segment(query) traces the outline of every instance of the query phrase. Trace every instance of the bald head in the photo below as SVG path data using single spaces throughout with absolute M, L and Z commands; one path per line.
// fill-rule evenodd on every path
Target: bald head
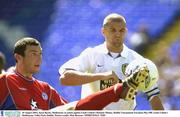
M 105 18 L 103 22 L 103 27 L 104 27 L 110 23 L 113 22 L 122 22 L 122 25 L 123 23 L 126 27 L 126 22 L 125 18 L 121 15 L 116 13 L 112 13 L 107 16 Z

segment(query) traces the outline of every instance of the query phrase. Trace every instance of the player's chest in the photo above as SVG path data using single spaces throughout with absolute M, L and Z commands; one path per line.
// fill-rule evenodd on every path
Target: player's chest
M 43 109 L 48 109 L 49 97 L 47 92 L 44 88 L 40 87 L 38 87 L 32 83 L 32 84 L 25 85 L 19 84 L 11 84 L 9 87 L 9 89 L 11 93 L 12 99 L 13 97 L 14 102 L 19 109 L 28 109 L 32 110 Z
M 130 61 L 127 59 L 123 57 L 120 57 L 115 59 L 111 57 L 105 56 L 101 56 L 103 57 L 96 58 L 94 64 L 93 68 L 94 66 L 93 72 L 96 73 L 104 72 L 113 70 L 120 78 L 124 77 L 125 70 Z

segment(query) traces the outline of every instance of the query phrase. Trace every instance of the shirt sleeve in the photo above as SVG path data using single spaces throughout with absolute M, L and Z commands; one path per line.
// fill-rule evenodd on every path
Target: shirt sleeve
M 83 72 L 87 72 L 92 68 L 90 67 L 94 64 L 91 63 L 92 58 L 91 54 L 92 56 L 92 48 L 88 48 L 82 52 L 79 56 L 72 59 L 67 62 L 60 67 L 59 72 L 61 74 L 66 70 L 74 70 Z
M 50 86 L 51 93 L 50 96 L 50 109 L 58 106 L 64 105 L 68 103 L 67 99 L 66 101 L 62 96 L 60 96 L 56 90 Z
M 160 93 L 160 91 L 157 84 L 154 85 L 154 86 L 145 92 L 147 96 L 149 101 L 155 96 L 159 95 Z
M 6 79 L 5 75 L 2 75 L 1 73 L 0 78 L 0 110 L 3 110 L 3 106 L 5 102 L 8 95 L 8 90 L 6 84 Z

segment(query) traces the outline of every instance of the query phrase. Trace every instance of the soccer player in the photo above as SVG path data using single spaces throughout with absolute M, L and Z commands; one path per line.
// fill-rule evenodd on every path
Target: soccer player
M 134 51 L 128 48 L 124 43 L 124 39 L 127 32 L 126 22 L 125 18 L 121 15 L 116 13 L 112 13 L 105 17 L 102 28 L 102 34 L 105 38 L 105 42 L 93 48 L 88 48 L 83 51 L 79 56 L 74 58 L 70 60 L 60 67 L 59 72 L 61 74 L 60 79 L 61 84 L 66 85 L 82 85 L 82 89 L 81 96 L 83 98 L 98 91 L 105 89 L 117 83 L 117 82 L 121 82 L 126 78 L 125 73 L 126 66 L 132 61 L 136 59 L 144 59 L 143 57 Z M 150 89 L 145 92 L 152 107 L 152 109 L 159 110 L 163 109 L 163 107 L 161 101 L 159 97 L 160 91 L 157 85 L 155 85 Z M 118 102 L 112 103 L 105 107 L 104 109 L 121 110 L 131 110 L 135 109 L 136 105 L 136 101 L 134 100 L 127 101 L 125 100 L 119 100 Z M 105 74 L 108 72 L 112 72 L 112 70 L 115 74 L 114 77 L 109 79 L 106 77 L 98 77 L 99 74 Z
M 62 97 L 58 94 L 56 90 L 52 88 L 49 84 L 38 80 L 33 77 L 33 74 L 39 72 L 42 59 L 42 49 L 40 44 L 37 40 L 33 38 L 28 37 L 19 40 L 15 45 L 14 50 L 14 55 L 16 62 L 15 68 L 12 72 L 8 72 L 0 75 L 0 110 L 36 110 L 40 109 L 42 110 L 46 110 L 54 108 L 56 110 L 67 110 L 71 109 L 80 110 L 84 109 L 85 110 L 96 110 L 103 109 L 107 105 L 120 99 L 130 100 L 134 99 L 136 93 L 136 89 L 139 83 L 138 79 L 145 79 L 148 75 L 148 69 L 145 67 L 139 68 L 139 71 L 134 71 L 132 75 L 127 78 L 128 80 L 124 81 L 123 83 L 119 83 L 116 85 L 88 96 L 86 98 L 67 104 L 68 102 Z M 114 77 L 115 74 L 113 72 L 111 73 L 103 74 L 99 74 L 98 78 L 99 77 L 107 77 L 109 78 Z

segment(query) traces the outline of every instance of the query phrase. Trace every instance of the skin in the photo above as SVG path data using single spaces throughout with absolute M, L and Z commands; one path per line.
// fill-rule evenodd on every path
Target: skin
M 102 29 L 102 33 L 105 39 L 106 43 L 107 49 L 112 52 L 119 53 L 123 50 L 123 44 L 125 36 L 127 32 L 127 30 L 126 25 L 124 21 L 120 22 L 115 22 L 109 21 L 108 25 L 103 27 Z
M 16 71 L 20 73 L 26 77 L 31 79 L 33 74 L 38 72 L 40 70 L 40 66 L 42 61 L 42 50 L 40 46 L 27 45 L 26 48 L 25 53 L 24 51 L 25 55 L 23 56 L 18 54 L 14 54 L 15 57 L 17 61 L 16 66 Z
M 159 96 L 154 96 L 150 101 L 151 106 L 153 110 L 164 110 L 164 108 L 162 104 L 161 100 Z

